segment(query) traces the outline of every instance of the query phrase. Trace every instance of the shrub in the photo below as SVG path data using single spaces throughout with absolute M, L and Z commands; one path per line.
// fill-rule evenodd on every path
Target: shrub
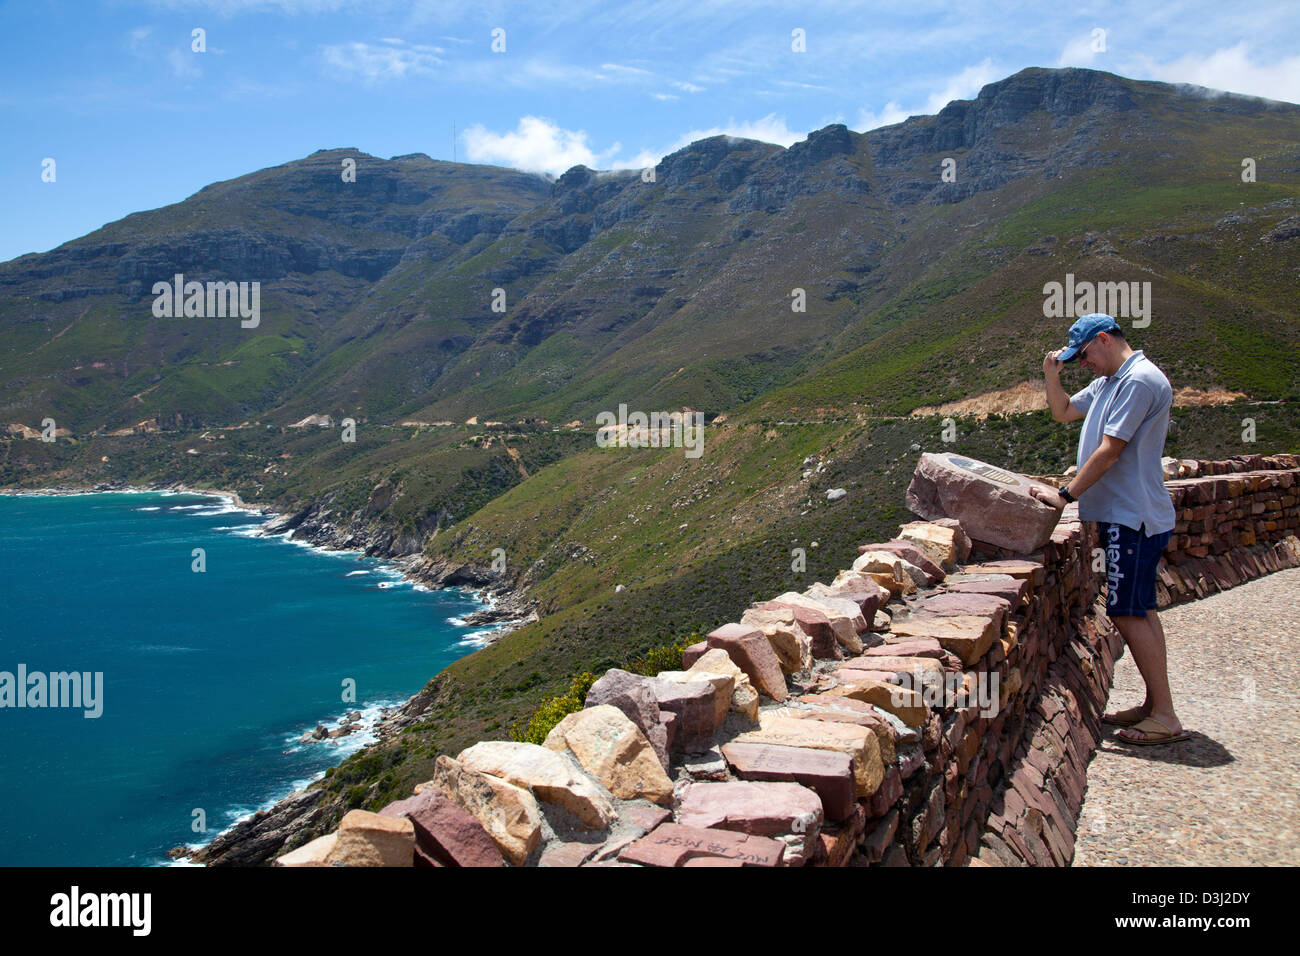
M 573 679 L 566 694 L 545 699 L 534 712 L 523 729 L 515 732 L 515 740 L 541 745 L 554 727 L 566 716 L 582 709 L 588 692 L 599 676 L 590 672 L 584 672 Z
M 584 672 L 573 679 L 566 693 L 543 700 L 523 726 L 517 725 L 512 729 L 512 740 L 541 745 L 555 726 L 566 716 L 583 708 L 587 694 L 600 675 Z M 641 658 L 622 667 L 629 672 L 645 676 L 653 676 L 661 671 L 682 669 L 685 648 L 701 639 L 694 630 L 688 638 L 683 638 L 670 645 L 652 648 Z

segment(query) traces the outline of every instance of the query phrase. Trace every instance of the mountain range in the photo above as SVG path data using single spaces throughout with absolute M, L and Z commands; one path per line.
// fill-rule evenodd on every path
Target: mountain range
M 132 215 L 54 250 L 0 264 L 1 420 L 31 424 L 47 415 L 76 434 L 119 429 L 147 421 L 229 426 L 251 418 L 284 425 L 316 413 L 359 421 L 580 418 L 618 407 L 814 414 L 819 409 L 898 413 L 1020 381 L 1033 371 L 1033 357 L 1062 340 L 1062 322 L 1043 316 L 1043 285 L 1066 278 L 1151 283 L 1154 312 L 1143 337 L 1176 386 L 1219 387 L 1278 398 L 1300 377 L 1294 305 L 1300 106 L 1141 82 L 1093 71 L 1028 69 L 928 116 L 862 134 L 831 124 L 788 148 L 720 135 L 696 141 L 647 170 L 600 172 L 576 166 L 555 180 L 497 167 L 441 162 L 417 154 L 385 160 L 339 148 L 207 187 L 176 205 Z M 254 330 L 223 318 L 154 318 L 152 287 L 179 274 L 188 281 L 259 281 L 263 316 Z M 1242 182 L 1242 160 L 1257 164 L 1256 182 Z M 347 159 L 355 161 L 355 182 L 340 172 Z

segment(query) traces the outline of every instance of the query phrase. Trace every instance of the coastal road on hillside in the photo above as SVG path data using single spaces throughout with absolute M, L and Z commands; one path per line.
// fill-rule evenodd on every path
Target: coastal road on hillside
M 1290 694 L 1300 681 L 1300 569 L 1287 569 L 1160 613 L 1168 644 L 1170 681 L 1178 716 L 1193 738 L 1168 746 L 1134 747 L 1119 741 L 1109 725 L 1087 773 L 1087 787 L 1076 837 L 1074 866 L 1140 865 L 1149 866 L 1300 865 L 1300 792 L 1292 747 L 1300 735 L 1300 718 Z M 1117 664 L 1108 712 L 1141 703 L 1144 686 L 1128 651 Z

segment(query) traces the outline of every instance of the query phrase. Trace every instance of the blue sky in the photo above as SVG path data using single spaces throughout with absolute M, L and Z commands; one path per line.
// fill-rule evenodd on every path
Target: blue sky
M 1300 102 L 1300 4 L 1294 0 L 1228 5 L 1222 3 L 982 2 L 915 0 L 888 3 L 673 0 L 468 3 L 442 0 L 30 0 L 0 4 L 0 192 L 4 213 L 0 259 L 54 247 L 129 213 L 182 200 L 205 185 L 332 147 L 354 147 L 383 158 L 417 151 L 442 159 L 455 159 L 558 173 L 580 162 L 595 168 L 642 167 L 696 139 L 723 132 L 787 146 L 831 122 L 862 131 L 940 108 L 1026 66 L 1077 66 Z M 55 182 L 42 182 L 44 159 L 55 159 Z M 206 52 L 192 50 L 194 29 L 205 30 Z M 495 29 L 504 30 L 505 52 L 492 52 Z M 806 37 L 803 53 L 792 50 L 796 28 Z M 1104 30 L 1105 51 L 1094 50 L 1098 30 Z

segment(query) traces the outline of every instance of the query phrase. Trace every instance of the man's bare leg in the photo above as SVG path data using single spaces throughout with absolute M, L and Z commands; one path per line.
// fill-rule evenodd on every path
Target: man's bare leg
M 1182 728 L 1174 710 L 1168 679 L 1165 635 L 1156 611 L 1149 610 L 1146 617 L 1120 616 L 1110 618 L 1129 647 L 1146 687 L 1146 697 L 1142 707 L 1143 713 L 1153 717 L 1169 728 L 1171 733 L 1178 733 Z M 1146 734 L 1125 728 L 1120 731 L 1120 736 L 1133 740 L 1145 740 Z

